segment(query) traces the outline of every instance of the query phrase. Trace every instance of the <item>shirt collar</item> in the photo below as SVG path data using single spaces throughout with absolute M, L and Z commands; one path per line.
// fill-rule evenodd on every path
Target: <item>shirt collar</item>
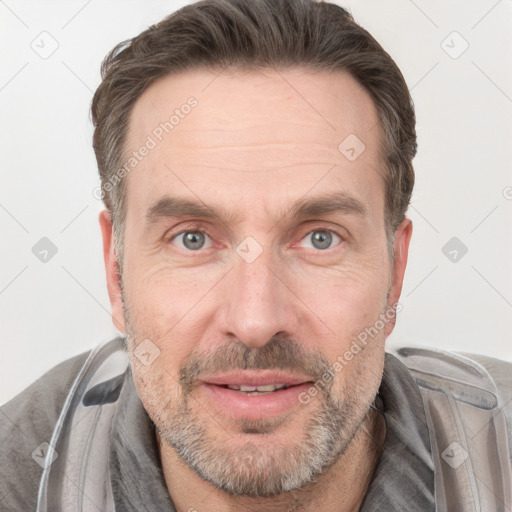
M 125 373 L 124 385 L 119 397 L 119 402 L 114 418 L 111 436 L 110 453 L 110 461 L 111 483 L 116 512 L 141 511 L 176 512 L 168 492 L 160 462 L 154 425 L 143 406 L 136 390 L 130 368 Z
M 406 367 L 392 354 L 386 353 L 383 377 L 376 403 L 384 415 L 386 426 L 386 436 L 381 454 L 360 511 L 365 512 L 413 510 L 434 511 L 434 470 L 427 424 L 419 389 Z M 156 442 L 154 426 L 142 404 L 136 390 L 130 369 L 127 369 L 113 423 L 110 451 L 111 482 L 116 511 L 175 511 L 165 483 Z
M 379 408 L 383 412 L 386 424 L 386 436 L 382 451 L 360 511 L 365 512 L 414 510 L 435 511 L 434 494 L 434 469 L 427 423 L 419 388 L 404 364 L 391 354 L 386 353 L 383 377 L 378 396 Z

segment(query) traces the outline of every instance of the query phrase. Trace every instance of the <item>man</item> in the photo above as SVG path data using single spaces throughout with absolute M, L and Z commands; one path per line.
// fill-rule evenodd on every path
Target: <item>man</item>
M 412 349 L 386 354 L 384 341 L 394 328 L 413 225 L 405 215 L 415 181 L 412 163 L 416 148 L 414 109 L 404 79 L 387 52 L 339 6 L 302 0 L 206 0 L 183 8 L 112 51 L 102 65 L 103 80 L 93 99 L 94 144 L 106 208 L 100 215 L 108 287 L 114 324 L 125 336 L 59 365 L 2 408 L 2 510 L 292 511 L 509 510 L 512 505 L 510 454 L 511 418 L 504 413 L 511 394 L 510 364 L 488 358 Z

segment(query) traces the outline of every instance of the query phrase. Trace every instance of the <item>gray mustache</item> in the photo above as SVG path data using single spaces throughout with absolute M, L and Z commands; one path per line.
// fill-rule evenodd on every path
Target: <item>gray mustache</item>
M 272 337 L 264 346 L 256 348 L 249 348 L 239 340 L 229 341 L 205 353 L 199 354 L 191 354 L 180 370 L 180 383 L 184 390 L 189 390 L 193 385 L 207 376 L 226 371 L 268 369 L 276 369 L 296 372 L 310 376 L 312 381 L 320 380 L 330 367 L 329 362 L 320 354 L 306 351 L 301 344 L 289 338 Z

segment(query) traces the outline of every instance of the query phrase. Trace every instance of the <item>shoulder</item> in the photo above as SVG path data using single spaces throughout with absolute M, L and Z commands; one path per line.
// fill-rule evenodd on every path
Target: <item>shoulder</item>
M 481 365 L 490 375 L 497 384 L 501 391 L 512 393 L 512 362 L 479 354 L 461 352 L 458 354 Z
M 0 481 L 0 510 L 35 510 L 37 492 L 46 447 L 45 443 L 49 443 L 54 426 L 58 418 L 68 392 L 76 376 L 89 355 L 88 351 L 62 362 L 43 375 L 22 392 L 0 408 L 0 467 L 2 467 L 2 477 Z
M 409 372 L 415 379 L 419 386 L 433 390 L 437 389 L 452 394 L 455 398 L 463 396 L 465 403 L 489 409 L 499 407 L 512 424 L 512 362 L 478 354 L 459 352 L 451 352 L 434 348 L 409 346 L 389 349 L 389 352 L 399 359 L 407 368 Z
M 395 355 L 406 367 L 415 380 L 422 394 L 432 434 L 437 437 L 444 432 L 450 432 L 450 436 L 454 438 L 465 433 L 467 438 L 462 445 L 473 448 L 474 452 L 479 454 L 480 459 L 485 452 L 495 459 L 501 458 L 493 456 L 498 453 L 508 453 L 512 462 L 512 362 L 482 355 L 460 352 L 450 352 L 433 348 L 417 347 L 390 348 L 391 354 Z M 510 474 L 511 462 L 502 459 L 500 472 Z
M 434 377 L 479 385 L 486 389 L 489 387 L 498 391 L 506 393 L 512 389 L 512 362 L 483 355 L 463 352 L 453 352 L 434 348 L 415 346 L 392 347 L 389 352 L 400 360 L 412 374 L 430 374 Z
M 506 419 L 511 462 L 512 464 L 512 362 L 478 354 L 466 353 L 460 353 L 460 355 L 469 359 L 480 365 L 489 375 L 495 384 L 500 404 L 499 406 Z

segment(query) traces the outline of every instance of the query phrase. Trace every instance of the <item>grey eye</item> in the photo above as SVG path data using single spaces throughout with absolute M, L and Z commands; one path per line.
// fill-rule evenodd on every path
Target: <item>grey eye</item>
M 328 232 L 324 231 L 316 231 L 312 233 L 312 243 L 315 248 L 320 249 L 326 249 L 331 245 L 332 241 L 332 234 Z
M 201 249 L 204 246 L 206 238 L 204 233 L 197 231 L 191 231 L 185 232 L 177 236 L 182 236 L 182 242 L 184 247 L 188 249 L 193 251 Z
M 335 233 L 331 231 L 327 230 L 316 230 L 309 233 L 304 237 L 303 242 L 310 239 L 310 244 L 306 247 L 311 248 L 318 250 L 322 250 L 329 249 L 334 241 L 338 238 L 338 243 L 341 242 L 341 238 Z

